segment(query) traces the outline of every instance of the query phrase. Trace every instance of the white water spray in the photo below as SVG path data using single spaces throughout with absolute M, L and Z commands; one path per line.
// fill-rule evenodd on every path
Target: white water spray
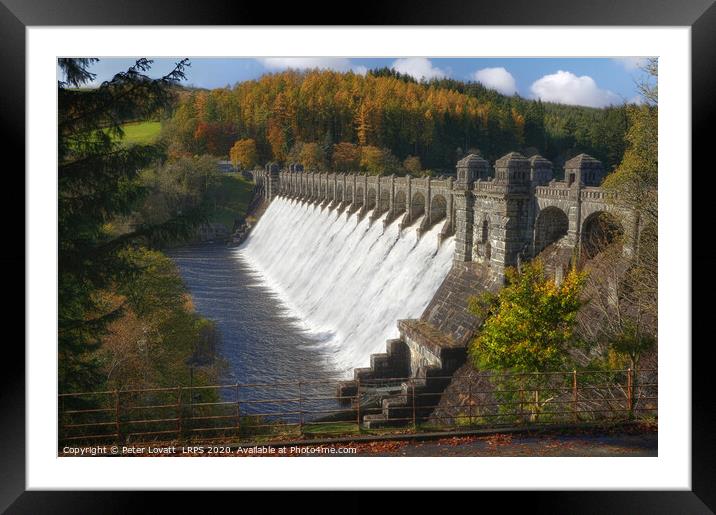
M 369 366 L 370 353 L 385 352 L 387 339 L 398 337 L 397 319 L 418 318 L 449 271 L 454 249 L 454 237 L 445 240 L 439 248 L 437 237 L 443 224 L 439 223 L 419 239 L 416 230 L 421 220 L 399 233 L 397 220 L 383 230 L 382 217 L 371 225 L 366 215 L 360 222 L 355 214 L 349 216 L 298 201 L 276 198 L 271 203 L 245 242 L 236 252 L 237 257 L 245 261 L 265 284 L 276 292 L 286 311 L 286 315 L 299 319 L 303 329 L 333 356 L 336 366 L 344 373 L 355 367 Z

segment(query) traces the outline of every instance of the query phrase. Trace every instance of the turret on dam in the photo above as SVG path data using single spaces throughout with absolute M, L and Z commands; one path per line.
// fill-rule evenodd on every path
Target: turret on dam
M 637 214 L 624 208 L 600 185 L 605 175 L 601 162 L 583 153 L 564 163 L 564 180 L 554 180 L 552 163 L 541 156 L 527 157 L 512 151 L 496 161 L 493 166 L 478 155 L 470 154 L 457 163 L 455 177 L 372 176 L 360 173 L 307 173 L 299 163 L 282 170 L 273 162 L 254 172 L 254 180 L 267 201 L 277 197 L 316 206 L 329 212 L 345 212 L 373 222 L 381 220 L 385 227 L 414 228 L 422 239 L 429 230 L 437 248 L 448 238 L 454 237 L 452 265 L 419 318 L 396 320 L 400 337 L 388 339 L 386 353 L 371 354 L 369 367 L 354 369 L 353 379 L 342 383 L 338 393 L 342 397 L 354 396 L 359 385 L 386 378 L 417 378 L 422 398 L 440 394 L 446 386 L 452 373 L 466 361 L 467 347 L 482 322 L 468 308 L 469 298 L 483 291 L 496 291 L 504 284 L 505 270 L 549 250 L 559 255 L 564 267 L 582 254 L 590 255 L 605 237 L 619 237 L 625 255 L 634 254 L 638 222 Z M 408 396 L 403 392 L 383 398 L 381 411 L 364 415 L 363 424 L 375 426 L 401 418 Z M 557 266 L 552 271 L 558 280 L 564 268 Z

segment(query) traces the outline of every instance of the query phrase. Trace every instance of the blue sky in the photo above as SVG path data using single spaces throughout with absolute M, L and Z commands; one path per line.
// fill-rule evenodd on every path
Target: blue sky
M 304 69 L 317 68 L 365 73 L 368 69 L 387 66 L 418 78 L 448 77 L 460 80 L 476 80 L 505 94 L 518 94 L 526 98 L 535 98 L 568 104 L 601 107 L 626 101 L 635 102 L 639 100 L 635 81 L 644 75 L 639 68 L 640 58 L 425 58 L 421 57 L 399 58 L 362 58 L 288 57 L 284 58 L 191 58 L 191 65 L 187 72 L 187 85 L 208 88 L 222 87 L 243 81 L 255 79 L 266 73 L 292 68 Z M 97 74 L 96 83 L 109 79 L 113 74 L 130 66 L 136 60 L 129 58 L 104 58 L 91 67 L 91 71 Z M 178 58 L 156 58 L 149 76 L 160 76 L 170 71 Z

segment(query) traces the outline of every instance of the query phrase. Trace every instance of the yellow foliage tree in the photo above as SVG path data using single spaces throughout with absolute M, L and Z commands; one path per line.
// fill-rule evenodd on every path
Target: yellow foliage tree
M 367 102 L 363 102 L 358 109 L 356 115 L 356 127 L 359 145 L 364 146 L 368 145 L 371 139 L 372 127 L 370 120 L 371 108 Z
M 250 169 L 257 163 L 258 157 L 255 140 L 251 139 L 241 139 L 236 141 L 230 150 L 230 159 L 233 165 L 240 167 L 243 169 Z
M 320 171 L 324 166 L 324 153 L 322 148 L 319 144 L 314 142 L 315 143 L 307 143 L 302 146 L 300 153 L 300 160 L 304 167 L 308 171 Z
M 373 146 L 366 146 L 361 148 L 361 154 L 360 165 L 362 170 L 376 175 L 383 174 L 388 174 L 398 172 L 400 168 L 400 164 L 397 158 L 387 149 L 380 148 Z
M 273 158 L 278 161 L 284 161 L 286 156 L 285 149 L 285 138 L 283 130 L 277 123 L 271 123 L 269 127 L 267 137 L 272 150 Z
M 583 302 L 580 298 L 586 275 L 573 268 L 560 284 L 545 277 L 542 263 L 537 260 L 523 266 L 521 273 L 513 268 L 506 269 L 507 286 L 488 302 L 492 306 L 479 334 L 469 346 L 469 355 L 474 365 L 479 368 L 516 370 L 522 372 L 542 372 L 558 369 L 568 357 L 567 349 L 572 340 L 577 314 Z M 472 303 L 471 309 L 474 313 L 484 316 L 479 304 Z

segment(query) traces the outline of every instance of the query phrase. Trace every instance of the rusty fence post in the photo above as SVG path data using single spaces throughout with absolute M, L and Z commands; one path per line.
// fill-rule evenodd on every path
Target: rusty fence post
M 178 423 L 178 440 L 183 441 L 183 421 L 182 398 L 182 387 L 178 385 L 177 390 L 177 404 L 176 404 Z
M 115 424 L 117 441 L 118 445 L 122 443 L 120 420 L 120 403 L 119 392 L 116 388 L 114 392 L 115 396 Z
M 67 424 L 67 420 L 65 400 L 65 396 L 59 396 L 58 401 L 58 408 L 60 412 L 58 423 L 58 427 L 59 437 L 60 442 L 64 442 L 67 435 L 67 430 L 66 426 Z
M 520 375 L 519 397 L 520 400 L 519 405 L 521 423 L 524 424 L 526 423 L 524 409 L 524 375 Z
M 235 386 L 236 402 L 236 424 L 237 436 L 240 436 L 241 432 L 240 411 L 240 391 L 238 382 Z
M 577 371 L 578 370 L 574 369 L 572 375 L 573 404 L 573 410 L 574 422 L 577 423 L 579 419 L 578 410 L 578 388 Z
M 359 434 L 361 431 L 361 425 L 360 402 L 360 379 L 356 379 L 356 396 L 355 400 L 356 406 L 356 416 L 357 430 Z
M 302 392 L 302 384 L 299 380 L 298 385 L 298 390 L 299 398 L 298 396 L 299 404 L 299 434 L 303 435 L 303 415 Z
M 632 369 L 628 367 L 627 372 L 627 405 L 628 417 L 632 418 L 633 414 L 632 409 L 633 411 L 633 376 L 632 378 L 633 373 Z
M 413 429 L 414 433 L 417 429 L 416 418 L 416 406 L 415 389 L 415 385 L 414 380 L 415 379 L 411 378 L 412 403 L 412 421 Z

